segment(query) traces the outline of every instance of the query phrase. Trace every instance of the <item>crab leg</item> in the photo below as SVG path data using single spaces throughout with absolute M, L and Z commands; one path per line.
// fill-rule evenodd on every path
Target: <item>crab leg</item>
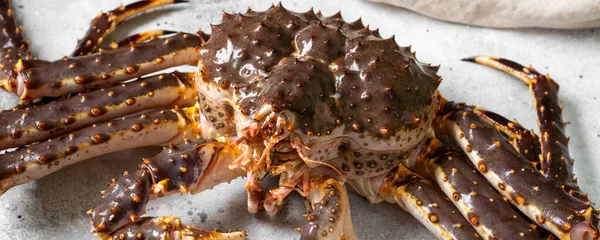
M 174 72 L 140 79 L 136 81 L 66 98 L 61 99 L 42 105 L 0 113 L 0 125 L 6 127 L 0 128 L 0 149 L 15 147 L 59 136 L 65 133 L 83 128 L 92 124 L 123 116 L 145 110 L 154 108 L 187 107 L 195 104 L 195 95 L 193 85 L 193 73 L 186 73 Z
M 186 140 L 183 144 L 167 148 L 151 159 L 145 159 L 139 170 L 131 173 L 126 172 L 118 179 L 114 180 L 107 191 L 103 192 L 101 200 L 97 205 L 88 211 L 92 225 L 92 231 L 101 237 L 111 233 L 138 220 L 141 215 L 145 212 L 146 204 L 151 200 L 180 192 L 186 194 L 190 192 L 194 194 L 224 182 L 228 182 L 244 174 L 243 170 L 229 170 L 227 166 L 241 153 L 233 144 L 200 139 L 196 141 Z
M 426 157 L 428 160 L 427 165 L 431 174 L 444 193 L 452 199 L 452 201 L 463 215 L 471 224 L 483 239 L 511 239 L 518 235 L 520 239 L 542 239 L 542 234 L 536 225 L 531 224 L 517 213 L 503 196 L 490 185 L 483 176 L 476 171 L 468 162 L 467 158 L 463 154 L 443 145 L 437 139 L 431 138 L 427 148 L 430 152 Z
M 152 239 L 197 240 L 241 240 L 246 239 L 246 234 L 244 231 L 224 233 L 213 231 L 207 231 L 196 228 L 192 226 L 188 226 L 182 223 L 179 217 L 173 216 L 167 216 L 163 217 L 143 217 L 131 224 L 116 231 L 109 236 L 104 238 L 109 239 L 130 240 L 137 239 Z
M 310 203 L 310 207 L 309 212 L 306 216 L 308 222 L 304 224 L 301 228 L 297 229 L 301 234 L 301 239 L 304 240 L 349 239 L 357 239 L 353 229 L 350 213 L 348 195 L 345 187 L 338 181 L 332 178 L 328 178 L 321 176 L 312 176 L 310 182 L 310 190 L 307 194 L 307 198 Z
M 168 110 L 154 109 L 149 111 L 98 124 L 52 139 L 9 152 L 0 155 L 0 193 L 4 192 L 10 188 L 43 177 L 64 167 L 93 157 L 112 152 L 144 146 L 166 145 L 170 143 L 176 144 L 182 141 L 182 137 L 193 137 L 197 135 L 192 116 L 188 116 L 193 111 L 177 110 Z M 136 140 L 143 138 L 143 142 Z
M 381 198 L 386 201 L 397 204 L 406 211 L 411 214 L 434 234 L 439 239 L 475 239 L 480 238 L 478 234 L 459 212 L 457 208 L 437 189 L 427 180 L 407 169 L 403 164 L 399 164 L 398 167 L 391 171 L 386 177 L 382 179 L 383 183 L 378 191 Z M 376 186 L 380 184 L 373 184 Z
M 509 120 L 500 115 L 493 112 L 478 108 L 474 112 L 481 117 L 496 127 L 496 129 L 507 135 L 512 139 L 511 143 L 520 154 L 531 162 L 539 163 L 540 161 L 541 150 L 539 137 L 531 130 L 528 130 L 521 126 L 518 122 Z
M 22 28 L 16 25 L 13 12 L 9 7 L 10 0 L 0 0 L 0 29 L 2 29 L 0 36 L 0 88 L 5 88 L 9 81 L 16 76 L 16 72 L 15 68 L 20 59 L 30 58 L 28 47 L 28 43 L 24 41 L 21 34 Z
M 106 36 L 115 30 L 117 25 L 134 16 L 147 10 L 171 4 L 186 2 L 182 0 L 143 0 L 124 6 L 122 5 L 115 9 L 106 13 L 102 12 L 91 21 L 89 29 L 81 40 L 78 40 L 77 46 L 71 56 L 82 56 L 90 54 L 96 51 L 96 50 Z
M 116 49 L 120 47 L 132 44 L 141 43 L 146 41 L 155 39 L 161 36 L 178 33 L 177 32 L 165 30 L 151 30 L 144 32 L 135 34 L 127 37 L 118 42 L 113 42 L 109 45 L 109 49 Z
M 581 192 L 573 172 L 573 160 L 570 155 L 568 148 L 568 142 L 569 138 L 565 136 L 565 126 L 568 124 L 562 120 L 562 106 L 559 101 L 558 96 L 559 85 L 555 82 L 547 75 L 543 75 L 539 73 L 531 67 L 525 67 L 512 61 L 500 58 L 478 56 L 464 60 L 475 62 L 501 70 L 514 76 L 521 80 L 528 85 L 531 93 L 534 98 L 534 103 L 538 119 L 538 126 L 542 135 L 541 142 L 541 172 L 547 177 L 553 179 L 555 183 L 563 187 L 573 195 L 581 199 L 587 200 L 587 196 Z
M 581 233 L 595 235 L 596 231 L 589 224 L 593 209 L 589 206 L 589 202 L 585 202 L 573 197 L 554 184 L 552 180 L 540 175 L 535 167 L 515 150 L 495 128 L 477 115 L 471 107 L 459 106 L 456 111 L 448 115 L 447 129 L 482 175 L 505 197 L 509 200 L 527 216 L 546 229 L 562 239 L 582 239 L 581 236 L 570 233 Z
M 95 54 L 73 58 L 67 58 L 47 63 L 37 68 L 25 69 L 19 72 L 17 78 L 17 87 L 6 86 L 9 90 L 19 95 L 22 100 L 27 100 L 45 96 L 60 96 L 115 84 L 153 72 L 171 67 L 188 64 L 195 64 L 198 59 L 198 49 L 202 41 L 197 35 L 181 33 L 164 39 L 157 39 Z
M 0 42 L 2 48 L 20 48 L 27 49 L 27 43 L 23 39 L 21 34 L 22 30 L 21 27 L 17 26 L 12 9 L 9 8 L 10 0 L 0 0 L 0 25 L 2 29 L 2 33 L 0 35 Z

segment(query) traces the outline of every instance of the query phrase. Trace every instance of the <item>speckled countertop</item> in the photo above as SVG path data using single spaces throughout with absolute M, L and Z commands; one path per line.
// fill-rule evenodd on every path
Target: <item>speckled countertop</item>
M 412 45 L 420 60 L 442 65 L 440 73 L 445 79 L 440 88 L 446 98 L 470 103 L 498 112 L 510 118 L 516 118 L 527 128 L 536 128 L 534 109 L 527 88 L 504 74 L 458 60 L 464 57 L 475 55 L 497 55 L 535 66 L 539 71 L 550 74 L 561 86 L 560 96 L 564 104 L 564 118 L 571 123 L 567 129 L 572 155 L 576 161 L 575 170 L 582 188 L 588 191 L 593 201 L 600 202 L 600 121 L 600 29 L 569 31 L 530 29 L 520 30 L 503 30 L 478 28 L 437 21 L 398 8 L 356 0 L 305 0 L 301 1 L 283 1 L 284 6 L 294 11 L 307 11 L 311 6 L 329 16 L 340 9 L 345 19 L 354 20 L 361 16 L 365 23 L 380 29 L 383 36 L 395 35 L 399 45 Z M 158 151 L 155 147 L 106 155 L 74 165 L 42 179 L 10 190 L 0 198 L 0 239 L 90 239 L 88 218 L 84 213 L 99 199 L 99 193 L 113 177 L 117 176 L 124 170 L 133 170 L 142 156 L 151 156 Z M 293 229 L 303 223 L 304 204 L 298 196 L 293 195 L 279 214 L 272 218 L 263 213 L 252 215 L 247 212 L 243 180 L 239 179 L 230 184 L 225 184 L 194 196 L 174 196 L 152 202 L 149 206 L 149 215 L 180 215 L 185 222 L 207 229 L 247 229 L 250 239 L 296 239 L 300 236 Z M 101 10 L 109 10 L 117 6 L 122 0 L 81 0 L 77 1 L 59 0 L 15 0 L 13 4 L 19 23 L 23 25 L 25 38 L 30 40 L 33 54 L 43 59 L 54 59 L 70 53 L 75 45 L 75 39 L 83 35 L 91 19 Z M 209 29 L 209 23 L 218 23 L 222 10 L 229 12 L 245 11 L 248 6 L 260 10 L 266 9 L 272 1 L 236 0 L 192 0 L 191 3 L 154 11 L 123 24 L 112 36 L 119 39 L 136 32 L 153 29 L 192 31 Z M 352 216 L 356 232 L 361 239 L 433 239 L 432 235 L 408 214 L 391 204 L 370 205 L 365 199 L 351 195 Z M 17 101 L 3 92 L 0 96 L 0 106 L 9 107 Z

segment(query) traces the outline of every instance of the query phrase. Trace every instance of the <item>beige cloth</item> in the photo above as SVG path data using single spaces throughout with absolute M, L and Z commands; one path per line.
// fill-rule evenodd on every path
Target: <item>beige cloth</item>
M 435 18 L 449 21 L 481 26 L 503 28 L 526 27 L 534 27 L 557 28 L 565 29 L 572 28 L 587 28 L 600 27 L 600 0 L 367 0 L 369 1 L 386 3 L 406 8 L 419 13 Z

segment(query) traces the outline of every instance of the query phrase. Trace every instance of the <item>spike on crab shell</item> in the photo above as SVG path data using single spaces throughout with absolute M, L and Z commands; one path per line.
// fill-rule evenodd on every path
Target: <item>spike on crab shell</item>
M 280 1 L 279 1 L 276 6 L 276 8 L 280 8 L 286 10 L 283 6 L 282 2 Z
M 233 17 L 237 14 L 232 14 L 225 12 L 227 11 L 222 11 L 222 21 L 227 21 L 231 19 L 233 19 Z
M 376 37 L 381 38 L 380 31 L 380 29 L 378 28 L 376 29 L 371 31 L 371 34 Z M 395 36 L 394 34 L 393 37 Z
M 361 34 L 370 34 L 370 25 L 367 25 L 365 26 L 357 32 L 359 32 Z
M 358 19 L 353 22 L 347 23 L 348 27 L 352 29 L 359 29 L 364 28 L 364 25 L 362 21 L 362 17 L 359 17 Z
M 395 35 L 392 35 L 392 36 L 388 38 L 383 40 L 383 41 L 385 44 L 389 44 L 393 49 L 399 49 L 399 47 L 396 42 L 395 37 Z M 371 32 L 372 34 L 372 31 Z
M 426 67 L 435 74 L 437 74 L 437 73 L 439 70 L 441 66 L 442 65 L 430 65 Z
M 306 17 L 305 18 L 309 19 L 313 19 L 323 17 L 320 15 L 320 11 L 319 10 L 316 14 L 313 7 L 312 7 L 306 12 L 302 14 Z
M 340 9 L 339 11 L 334 14 L 330 16 L 329 17 L 329 18 L 342 19 L 342 13 Z

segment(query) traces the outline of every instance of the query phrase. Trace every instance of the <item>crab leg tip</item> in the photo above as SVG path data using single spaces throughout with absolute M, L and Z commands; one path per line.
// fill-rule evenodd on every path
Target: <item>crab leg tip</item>
M 475 62 L 476 60 L 476 56 L 472 57 L 462 58 L 461 61 L 471 62 Z

